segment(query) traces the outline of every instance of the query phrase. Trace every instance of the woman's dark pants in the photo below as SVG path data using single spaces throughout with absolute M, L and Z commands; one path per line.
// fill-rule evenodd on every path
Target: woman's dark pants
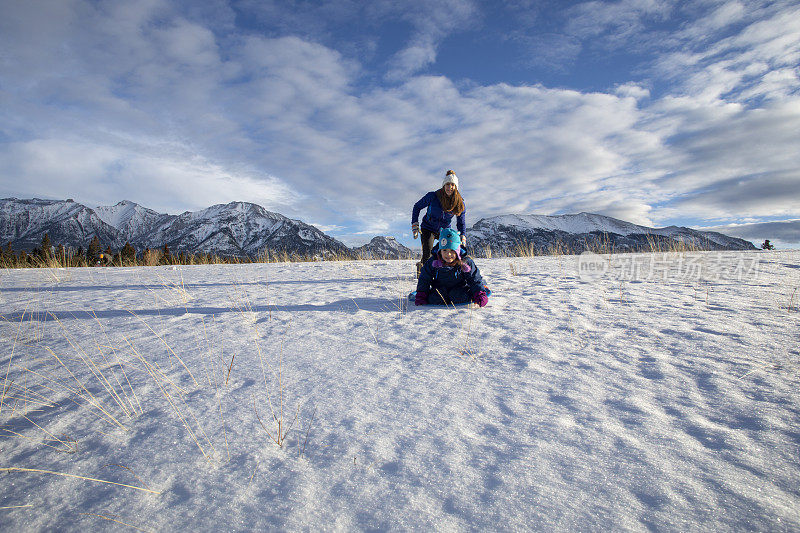
M 425 228 L 421 228 L 422 256 L 421 262 L 424 264 L 431 256 L 431 251 L 434 245 L 435 241 L 439 238 L 439 234 L 431 231 Z
M 439 237 L 438 233 L 435 233 L 425 228 L 421 228 L 422 260 L 417 263 L 417 277 L 419 277 L 422 267 L 431 255 L 431 251 L 435 242 Z

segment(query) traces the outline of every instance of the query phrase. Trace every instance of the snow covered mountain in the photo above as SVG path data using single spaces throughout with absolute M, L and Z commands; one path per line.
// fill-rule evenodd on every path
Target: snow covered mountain
M 39 245 L 45 233 L 49 235 L 51 242 L 75 248 L 88 245 L 96 234 L 99 238 L 102 247 L 120 248 L 128 241 L 137 249 L 169 247 L 171 251 L 195 253 L 204 252 L 228 256 L 255 256 L 267 250 L 305 256 L 352 255 L 350 249 L 344 244 L 312 226 L 266 210 L 255 204 L 240 202 L 216 205 L 197 212 L 186 212 L 180 215 L 162 214 L 125 200 L 113 206 L 102 206 L 93 209 L 71 201 L 34 200 L 0 199 L 0 243 L 11 243 L 13 249 L 30 250 Z
M 86 247 L 96 234 L 104 247 L 120 248 L 126 242 L 118 229 L 104 221 L 94 210 L 71 200 L 61 201 L 34 199 L 22 200 L 13 199 L 0 199 L 0 242 L 4 247 L 9 241 L 15 250 L 30 250 L 40 245 L 44 235 L 47 233 L 52 243 L 76 247 L 80 245 Z
M 120 231 L 130 243 L 148 242 L 153 234 L 176 218 L 174 215 L 161 214 L 132 202 L 124 200 L 113 206 L 101 206 L 94 208 L 95 213 L 104 222 Z
M 413 251 L 399 243 L 394 237 L 386 236 L 376 236 L 368 243 L 364 245 L 353 249 L 357 257 L 367 259 L 408 259 L 414 257 Z
M 36 199 L 22 200 L 0 199 L 0 246 L 10 242 L 14 250 L 30 250 L 40 245 L 45 232 L 53 243 L 75 248 L 87 246 L 95 236 L 99 237 L 102 248 L 120 249 L 127 241 L 139 250 L 169 246 L 171 251 L 194 253 L 204 252 L 227 256 L 256 256 L 266 250 L 304 256 L 357 256 L 367 258 L 412 258 L 414 253 L 391 237 L 374 237 L 370 243 L 352 250 L 313 226 L 264 209 L 258 205 L 242 202 L 215 205 L 203 210 L 176 215 L 162 214 L 129 201 L 123 201 L 113 206 L 87 207 L 71 200 L 61 201 Z M 537 253 L 556 251 L 575 253 L 588 249 L 612 249 L 616 251 L 649 250 L 652 243 L 669 250 L 681 242 L 698 249 L 721 250 L 751 250 L 756 248 L 751 242 L 717 233 L 680 227 L 651 228 L 596 214 L 581 213 L 572 215 L 547 216 L 535 215 L 506 215 L 479 220 L 468 232 L 468 244 L 475 255 L 485 255 L 487 247 L 495 254 L 512 255 L 520 246 L 531 247 Z
M 180 251 L 200 251 L 233 256 L 255 256 L 266 249 L 306 256 L 351 255 L 350 249 L 344 244 L 310 225 L 264 209 L 256 204 L 241 202 L 233 202 L 225 205 L 219 204 L 200 211 L 182 213 L 152 234 L 151 242 L 165 243 L 172 249 Z
M 579 253 L 585 250 L 608 249 L 618 251 L 650 250 L 653 245 L 661 249 L 672 249 L 677 245 L 683 244 L 693 248 L 708 250 L 752 250 L 756 247 L 748 241 L 714 232 L 693 230 L 689 228 L 672 226 L 661 228 L 649 228 L 602 215 L 586 213 L 553 216 L 535 215 L 506 215 L 481 219 L 467 232 L 469 245 L 477 256 L 484 255 L 489 247 L 494 254 L 513 254 L 519 247 L 532 248 L 537 254 L 555 251 Z

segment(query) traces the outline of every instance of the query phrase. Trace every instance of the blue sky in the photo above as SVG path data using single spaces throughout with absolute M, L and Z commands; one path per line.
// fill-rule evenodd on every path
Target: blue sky
M 634 0 L 577 2 L 444 0 L 432 1 L 168 1 L 0 0 L 0 197 L 73 199 L 87 205 L 110 205 L 124 198 L 163 212 L 177 213 L 231 201 L 248 201 L 316 225 L 349 244 L 361 244 L 376 234 L 393 235 L 408 245 L 412 203 L 439 185 L 446 169 L 456 169 L 468 209 L 468 227 L 482 217 L 513 213 L 557 214 L 590 211 L 650 226 L 681 225 L 715 228 L 759 242 L 766 237 L 783 246 L 800 246 L 800 4 L 796 1 L 720 1 Z

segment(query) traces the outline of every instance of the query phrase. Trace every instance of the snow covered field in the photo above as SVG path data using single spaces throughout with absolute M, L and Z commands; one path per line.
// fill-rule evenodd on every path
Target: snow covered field
M 356 530 L 729 530 L 800 531 L 800 366 L 798 362 L 800 252 L 702 254 L 704 269 L 684 271 L 676 262 L 659 275 L 580 276 L 576 256 L 475 260 L 495 295 L 486 309 L 407 307 L 403 297 L 414 288 L 412 261 L 307 263 L 216 266 L 0 271 L 0 363 L 4 392 L 0 422 L 0 529 L 5 530 Z M 737 277 L 743 257 L 757 259 L 756 265 Z M 634 256 L 610 258 L 622 263 Z

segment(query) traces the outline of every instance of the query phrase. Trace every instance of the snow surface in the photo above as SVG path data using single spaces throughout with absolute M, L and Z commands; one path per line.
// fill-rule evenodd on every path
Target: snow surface
M 414 288 L 413 261 L 370 261 L 140 268 L 0 271 L 0 361 L 5 391 L 0 420 L 0 468 L 35 469 L 93 479 L 19 470 L 1 471 L 0 528 L 4 530 L 223 530 L 663 530 L 667 531 L 800 530 L 800 369 L 798 362 L 799 252 L 753 253 L 760 260 L 755 278 L 654 280 L 580 279 L 574 256 L 475 260 L 495 294 L 486 309 L 405 307 L 405 295 Z M 284 421 L 297 420 L 280 448 L 260 425 L 276 435 L 269 408 L 280 414 L 282 389 Z M 726 253 L 724 260 L 733 265 L 743 254 Z

